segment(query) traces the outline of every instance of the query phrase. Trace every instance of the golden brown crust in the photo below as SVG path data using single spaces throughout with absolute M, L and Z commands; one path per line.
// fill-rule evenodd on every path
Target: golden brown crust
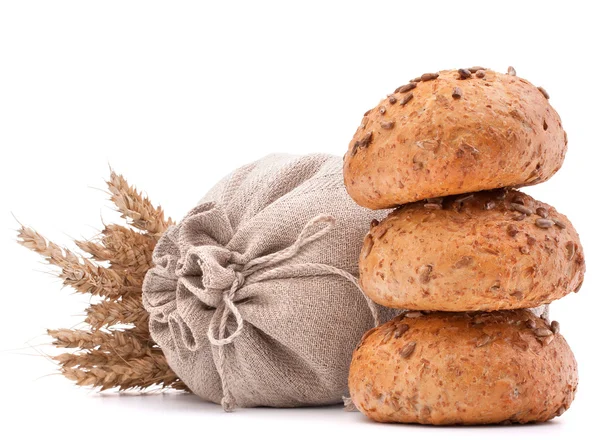
M 441 71 L 435 79 L 410 84 L 382 101 L 378 106 L 366 113 L 349 146 L 344 163 L 344 179 L 349 194 L 359 205 L 374 209 L 390 208 L 397 205 L 429 198 L 503 187 L 529 185 L 545 181 L 561 167 L 567 147 L 567 139 L 559 117 L 541 90 L 522 78 L 485 69 L 483 77 L 473 74 L 469 79 L 461 79 L 457 70 Z
M 366 334 L 354 353 L 349 374 L 349 387 L 352 401 L 360 411 L 375 421 L 445 425 L 458 424 L 524 423 L 548 420 L 563 413 L 571 405 L 578 383 L 576 361 L 566 341 L 558 332 L 557 323 L 551 326 L 527 310 L 515 310 L 490 313 L 447 313 L 439 312 L 421 315 L 417 311 L 398 317 Z
M 536 307 L 562 297 L 577 289 L 583 280 L 585 265 L 582 247 L 577 233 L 567 218 L 552 207 L 516 190 L 499 189 L 466 195 L 434 199 L 402 206 L 372 228 L 366 238 L 359 259 L 360 283 L 365 293 L 374 301 L 384 306 L 418 310 L 463 311 L 485 311 Z

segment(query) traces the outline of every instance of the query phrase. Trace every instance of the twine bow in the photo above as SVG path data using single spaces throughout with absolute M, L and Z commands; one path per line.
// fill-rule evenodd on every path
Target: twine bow
M 225 346 L 232 343 L 242 332 L 244 324 L 244 320 L 235 303 L 235 295 L 243 286 L 277 277 L 306 277 L 326 275 L 338 275 L 345 278 L 352 283 L 362 292 L 356 277 L 344 270 L 326 264 L 316 263 L 306 263 L 291 265 L 277 266 L 282 262 L 293 257 L 306 245 L 322 237 L 331 231 L 335 223 L 335 219 L 331 216 L 320 214 L 308 221 L 293 244 L 283 250 L 251 260 L 238 270 L 234 270 L 235 275 L 229 289 L 224 291 L 222 300 L 210 322 L 207 334 L 209 342 L 218 349 L 218 360 L 215 364 L 222 383 L 223 397 L 221 403 L 225 411 L 232 411 L 235 407 L 235 402 L 227 382 L 225 370 Z M 375 325 L 379 325 L 379 318 L 376 304 L 363 294 L 373 317 Z M 227 323 L 231 314 L 235 317 L 236 329 L 225 337 Z M 315 232 L 315 228 L 323 224 L 326 225 Z

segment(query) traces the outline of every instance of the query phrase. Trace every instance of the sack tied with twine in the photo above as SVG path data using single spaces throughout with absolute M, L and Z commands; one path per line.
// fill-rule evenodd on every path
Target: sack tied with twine
M 217 184 L 179 224 L 169 227 L 157 244 L 153 254 L 154 267 L 148 271 L 143 284 L 143 304 L 149 314 L 150 333 L 164 353 L 171 368 L 192 391 L 204 399 L 219 403 L 228 411 L 236 407 L 268 406 L 289 407 L 340 403 L 347 392 L 347 374 L 352 352 L 365 331 L 393 316 L 397 311 L 377 306 L 362 294 L 356 280 L 358 255 L 372 218 L 382 218 L 382 213 L 360 208 L 348 196 L 343 184 L 341 158 L 329 155 L 317 154 L 305 156 L 272 155 L 237 170 Z

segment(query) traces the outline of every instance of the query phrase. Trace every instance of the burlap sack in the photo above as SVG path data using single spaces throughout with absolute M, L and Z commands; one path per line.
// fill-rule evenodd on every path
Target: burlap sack
M 164 234 L 154 250 L 155 267 L 149 271 L 144 282 L 143 303 L 148 312 L 151 335 L 164 352 L 171 367 L 192 391 L 204 399 L 222 403 L 224 408 L 260 406 L 288 407 L 339 403 L 347 392 L 347 375 L 352 351 L 364 333 L 378 323 L 376 316 L 383 322 L 394 315 L 395 311 L 379 307 L 364 297 L 356 286 L 357 262 L 363 239 L 373 218 L 383 218 L 386 213 L 362 209 L 349 198 L 343 184 L 341 158 L 317 153 L 306 156 L 272 155 L 237 170 L 217 184 L 183 220 Z

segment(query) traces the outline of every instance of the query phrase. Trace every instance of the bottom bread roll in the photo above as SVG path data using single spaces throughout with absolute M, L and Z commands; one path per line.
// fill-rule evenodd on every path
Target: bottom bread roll
M 558 323 L 549 324 L 528 310 L 513 310 L 487 313 L 408 312 L 366 333 L 353 355 L 349 375 L 349 388 L 353 403 L 363 414 L 376 421 L 441 425 L 460 424 L 474 425 L 480 424 L 542 422 L 561 415 L 571 405 L 578 384 L 577 365 L 573 354 L 565 340 L 558 332 Z

